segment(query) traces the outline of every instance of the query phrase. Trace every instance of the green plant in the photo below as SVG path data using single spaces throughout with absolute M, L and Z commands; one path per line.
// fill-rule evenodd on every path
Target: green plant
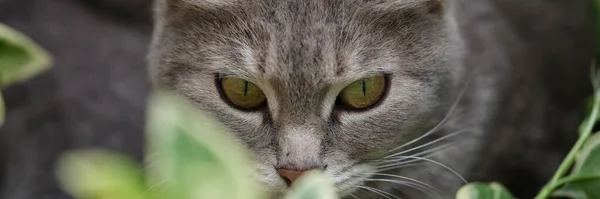
M 67 192 L 79 199 L 221 199 L 265 199 L 266 189 L 253 180 L 252 175 L 258 175 L 251 167 L 253 159 L 250 153 L 216 122 L 200 113 L 186 101 L 168 93 L 159 91 L 151 97 L 149 107 L 146 169 L 142 170 L 133 161 L 117 153 L 101 150 L 85 150 L 69 152 L 58 163 L 58 178 Z M 289 199 L 335 199 L 336 195 L 332 184 L 319 173 L 314 172 L 302 178 L 284 198 Z
M 48 53 L 26 36 L 4 24 L 0 23 L 0 88 L 5 88 L 11 85 L 25 81 L 45 71 L 50 67 L 52 60 Z M 4 102 L 0 92 L 0 126 L 3 124 L 5 111 Z
M 546 186 L 544 186 L 535 199 L 547 199 L 551 197 L 556 196 L 578 199 L 593 199 L 600 198 L 600 133 L 592 133 L 593 127 L 600 119 L 600 73 L 592 72 L 593 76 L 594 92 L 590 102 L 589 116 L 581 123 L 579 130 L 579 138 L 576 143 L 551 179 Z M 457 194 L 457 199 L 513 199 L 509 192 L 500 185 L 496 183 L 484 184 L 478 182 L 465 185 Z M 572 170 L 567 176 L 567 171 Z
M 563 197 L 577 199 L 595 199 L 600 198 L 600 133 L 592 133 L 594 127 L 600 119 L 600 73 L 596 71 L 597 66 L 594 60 L 592 67 L 592 81 L 594 88 L 594 92 L 588 104 L 588 116 L 581 124 L 579 130 L 579 138 L 575 144 L 548 183 L 539 192 L 535 199 L 547 199 L 553 197 Z M 477 182 L 463 186 L 457 194 L 457 199 L 513 199 L 509 192 L 498 183 L 485 184 Z M 588 0 L 595 21 L 594 26 L 594 35 L 600 35 L 600 0 Z M 600 60 L 600 51 L 596 49 L 595 60 Z M 600 40 L 596 39 L 595 48 L 600 47 Z M 571 170 L 570 174 L 567 173 Z
M 165 92 L 158 92 L 151 97 L 149 107 L 147 149 L 147 167 L 143 170 L 131 160 L 117 153 L 101 150 L 84 150 L 69 152 L 59 162 L 58 178 L 66 191 L 79 199 L 194 199 L 198 198 L 261 199 L 265 196 L 266 189 L 252 180 L 252 175 L 258 175 L 247 165 L 252 165 L 253 157 L 219 123 L 197 111 L 187 101 Z M 595 73 L 595 89 L 588 117 L 581 125 L 579 139 L 552 179 L 540 192 L 536 199 L 547 199 L 552 196 L 560 196 L 578 199 L 587 199 L 600 198 L 600 158 L 600 133 L 592 134 L 592 128 L 600 119 L 600 73 Z M 322 175 L 316 172 L 307 175 L 296 184 L 284 199 L 333 199 L 337 198 L 333 185 Z M 456 199 L 515 199 L 501 184 L 474 182 L 463 187 L 456 194 Z M 569 168 L 573 168 L 571 174 L 565 175 Z
M 147 167 L 143 169 L 133 161 L 117 153 L 103 150 L 84 150 L 69 152 L 58 162 L 58 179 L 67 192 L 79 199 L 226 199 L 264 199 L 266 189 L 252 180 L 252 175 L 257 175 L 251 168 L 253 157 L 216 122 L 198 112 L 186 101 L 165 92 L 157 92 L 151 99 L 149 106 L 148 129 Z M 579 129 L 579 138 L 574 146 L 547 185 L 542 188 L 535 199 L 547 199 L 558 196 L 576 199 L 600 199 L 600 143 L 600 133 L 592 133 L 593 127 L 600 119 L 600 74 L 592 70 L 594 93 L 589 102 L 588 116 L 582 123 Z M 301 178 L 283 198 L 288 199 L 333 199 L 338 198 L 330 181 L 317 171 Z M 456 194 L 456 199 L 514 199 L 510 192 L 498 183 L 473 182 L 462 187 Z
M 168 93 L 159 91 L 152 96 L 149 105 L 147 154 L 145 168 L 120 153 L 99 149 L 85 149 L 68 152 L 58 161 L 57 176 L 64 190 L 79 199 L 233 199 L 263 199 L 266 192 L 264 187 L 252 180 L 257 173 L 248 166 L 253 164 L 252 155 L 246 150 L 216 122 L 198 112 L 186 101 Z M 556 196 L 578 199 L 593 199 L 600 198 L 600 142 L 600 133 L 592 133 L 593 127 L 600 119 L 600 73 L 592 72 L 594 81 L 594 94 L 591 99 L 587 118 L 582 123 L 579 130 L 580 137 L 548 184 L 544 186 L 535 199 L 546 199 Z M 45 71 L 50 67 L 52 60 L 48 53 L 24 35 L 0 23 L 0 88 L 5 88 L 16 83 L 25 81 Z M 330 181 L 318 172 L 313 172 L 302 177 L 283 198 L 288 199 L 334 199 L 338 198 Z M 515 199 L 508 190 L 498 183 L 489 183 L 474 182 L 464 186 L 456 194 L 456 199 Z M 596 17 L 600 18 L 598 14 L 599 0 L 589 0 Z M 0 126 L 4 120 L 4 104 L 0 92 Z M 600 34 L 600 20 L 596 20 L 595 35 Z M 596 61 L 600 59 L 600 54 L 595 54 Z

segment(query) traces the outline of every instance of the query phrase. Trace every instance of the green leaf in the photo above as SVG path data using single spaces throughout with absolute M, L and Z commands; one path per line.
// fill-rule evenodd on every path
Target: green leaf
M 585 132 L 586 132 L 585 130 L 589 124 L 590 120 L 591 119 L 587 118 L 583 120 L 578 129 L 579 134 L 580 136 Z
M 585 115 L 590 115 L 593 109 L 595 101 L 593 94 L 592 96 L 587 97 L 585 101 Z M 596 67 L 594 66 L 593 66 L 591 67 Z
M 298 181 L 294 183 L 290 191 L 286 194 L 285 199 L 337 199 L 336 191 L 331 180 L 318 171 L 312 171 L 302 176 Z
M 253 178 L 257 176 L 251 156 L 239 141 L 227 132 L 219 123 L 200 113 L 197 108 L 188 103 L 188 101 L 166 92 L 158 92 L 152 96 L 149 106 L 148 131 L 148 174 L 152 189 L 162 194 L 163 198 L 190 199 L 222 198 L 233 199 L 264 199 L 265 189 Z
M 568 183 L 566 186 L 566 190 L 569 190 L 573 192 L 580 192 L 584 193 L 587 197 L 592 198 L 600 198 L 600 178 L 598 178 L 600 175 L 600 134 L 595 132 L 588 140 L 578 155 L 575 164 L 571 173 L 570 177 L 575 177 L 584 178 L 589 177 L 589 180 L 582 180 Z
M 471 183 L 464 186 L 458 191 L 456 195 L 456 199 L 514 199 L 510 192 L 504 188 L 501 184 L 495 183 L 486 184 L 482 183 L 479 183 Z
M 588 140 L 577 156 L 576 162 L 573 169 L 572 173 L 600 174 L 600 167 L 597 166 L 600 165 L 600 133 L 594 133 Z
M 52 61 L 48 53 L 26 36 L 1 23 L 0 24 L 0 87 L 4 88 L 13 84 L 27 80 L 47 70 L 50 66 Z
M 147 199 L 144 195 L 147 189 L 145 185 L 143 175 L 139 167 L 132 160 L 118 154 L 102 150 L 79 150 L 66 153 L 59 159 L 57 167 L 57 177 L 60 184 L 66 192 L 78 199 Z
M 585 115 L 591 115 L 595 104 L 595 100 L 594 95 L 593 95 L 586 98 L 585 103 Z M 585 118 L 579 126 L 578 130 L 580 137 L 585 131 L 585 129 L 588 125 L 589 121 L 589 117 L 587 118 Z M 594 123 L 597 123 L 600 118 L 597 118 L 595 122 L 594 120 Z M 591 66 L 594 67 L 596 66 Z
M 48 69 L 52 61 L 49 55 L 45 51 L 24 35 L 1 23 L 0 24 L 0 88 L 4 88 L 14 83 L 24 81 Z M 0 94 L 0 126 L 4 123 L 5 111 L 4 102 Z
M 590 199 L 584 192 L 580 191 L 565 189 L 557 189 L 559 190 L 555 190 L 552 194 L 552 197 L 561 198 L 581 199 Z

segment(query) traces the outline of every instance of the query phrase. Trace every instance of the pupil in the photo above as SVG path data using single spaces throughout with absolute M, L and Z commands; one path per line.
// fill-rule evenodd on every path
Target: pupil
M 247 96 L 248 88 L 248 81 L 245 81 L 244 92 L 244 96 Z
M 362 85 L 362 87 L 363 95 L 366 96 L 366 80 L 363 80 Z

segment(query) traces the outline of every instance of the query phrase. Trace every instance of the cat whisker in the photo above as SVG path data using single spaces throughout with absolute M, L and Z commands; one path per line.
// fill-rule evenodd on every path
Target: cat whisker
M 349 193 L 348 194 L 348 195 L 355 199 L 360 199 L 354 195 L 355 194 Z
M 405 157 L 401 157 L 400 155 L 412 151 L 406 151 L 401 153 L 393 154 L 393 156 L 388 156 L 383 159 L 378 160 L 374 160 L 376 168 L 377 166 L 379 171 L 390 170 L 390 169 L 406 167 L 403 165 L 419 161 L 421 160 L 407 158 Z M 453 146 L 453 141 L 446 143 L 418 153 L 409 156 L 430 157 L 438 153 L 443 151 L 448 148 Z M 440 138 L 437 140 L 435 140 L 428 144 L 429 145 L 436 143 L 451 137 L 451 134 L 446 137 Z M 414 166 L 412 165 L 406 165 L 409 166 Z M 391 166 L 392 168 L 387 169 Z
M 394 154 L 389 155 L 385 157 L 384 158 L 384 159 L 389 158 L 395 156 L 401 155 L 420 149 L 440 142 L 453 137 L 469 132 L 472 128 L 465 128 L 467 129 L 462 129 L 454 132 L 442 137 L 437 139 L 423 144 L 412 148 L 407 150 L 401 151 Z
M 440 152 L 441 152 L 450 147 L 453 146 L 451 143 L 447 143 L 424 151 L 419 152 L 419 153 L 401 156 L 401 155 L 394 156 L 387 159 L 384 159 L 376 161 L 376 166 L 382 167 L 384 163 L 388 165 L 390 164 L 397 165 L 395 164 L 400 164 L 407 160 L 406 156 L 423 157 L 430 157 Z M 414 161 L 414 159 L 410 160 L 408 161 Z
M 151 185 L 151 186 L 147 188 L 146 192 L 148 192 L 157 187 L 167 182 L 167 180 L 163 180 L 153 185 Z
M 396 180 L 392 182 L 395 183 L 403 183 L 401 182 L 407 183 L 411 183 L 420 186 L 424 188 L 428 188 L 435 191 L 442 193 L 444 193 L 442 191 L 426 183 L 409 177 L 398 175 L 391 174 L 377 173 L 370 173 L 374 176 L 378 176 L 391 177 L 396 178 L 401 180 Z M 391 179 L 367 179 L 367 181 L 380 180 L 387 180 L 389 181 Z
M 359 185 L 357 187 L 362 189 L 367 190 L 382 196 L 388 199 L 400 199 L 399 197 L 395 196 L 394 195 L 389 193 L 375 188 Z M 390 196 L 392 197 L 389 197 Z
M 434 160 L 427 158 L 411 156 L 405 156 L 403 157 L 417 159 L 429 162 L 435 164 L 444 168 L 445 169 L 446 169 L 455 175 L 465 184 L 469 183 L 457 172 L 451 168 L 446 165 L 443 164 Z
M 424 164 L 416 161 L 420 161 L 418 160 L 415 161 L 413 158 L 413 160 L 399 163 L 386 165 L 381 167 L 374 171 L 377 172 L 383 172 L 395 169 L 408 168 L 408 167 L 421 166 Z M 417 163 L 413 163 L 416 162 L 418 162 Z
M 342 195 L 344 195 L 339 193 L 343 190 L 339 187 L 341 186 L 333 185 L 336 190 L 337 190 L 338 196 Z M 355 199 L 358 199 L 356 196 L 349 192 L 347 194 Z
M 372 192 L 369 191 L 364 189 L 358 188 L 360 189 L 357 189 L 355 193 L 357 194 L 361 194 L 359 195 L 367 197 L 369 198 L 373 198 L 371 196 Z
M 157 157 L 161 154 L 155 152 L 147 155 L 144 160 L 144 164 L 143 164 L 141 169 L 144 171 L 145 171 L 153 167 L 157 166 L 160 162 L 159 157 Z
M 410 182 L 404 180 L 384 179 L 368 179 L 368 181 L 381 182 L 393 183 L 394 184 L 406 186 L 410 188 L 412 188 L 427 195 L 431 196 L 435 195 L 428 190 L 429 189 L 433 190 L 439 197 L 440 194 L 447 195 L 449 195 L 439 190 L 432 187 L 431 188 L 423 185 L 423 184 L 428 185 L 424 183 L 422 184 L 421 184 Z M 392 187 L 396 188 L 402 192 L 405 192 L 396 187 L 397 186 L 392 185 Z
M 445 151 L 443 150 L 452 147 L 452 145 L 450 144 L 446 144 L 438 147 L 427 150 L 413 155 L 407 156 L 400 156 L 395 159 L 384 160 L 380 162 L 377 166 L 379 169 L 390 170 L 389 167 L 395 168 L 393 167 L 402 168 L 398 166 L 400 166 L 411 163 L 421 161 L 421 160 L 413 158 L 406 158 L 409 157 L 422 157 L 427 158 L 435 155 L 440 152 Z M 382 164 L 380 163 L 388 163 L 386 164 L 380 165 Z
M 450 140 L 449 142 L 445 143 L 442 144 L 417 153 L 409 154 L 407 153 L 415 151 L 416 149 L 420 149 L 427 146 L 432 145 L 445 140 L 446 138 L 441 138 L 439 139 L 431 142 L 426 145 L 416 148 L 413 150 L 409 150 L 401 152 L 388 156 L 387 156 L 380 160 L 378 161 L 384 161 L 397 159 L 397 157 L 406 156 L 418 156 L 418 155 L 432 152 L 436 152 L 436 151 L 449 146 L 455 146 L 454 143 L 457 140 Z
M 406 192 L 395 185 L 391 185 L 391 187 L 406 195 L 410 195 L 407 193 Z M 410 185 L 404 185 L 409 187 L 411 188 L 415 188 Z
M 446 114 L 443 119 L 439 122 L 430 130 L 424 134 L 402 145 L 391 150 L 391 151 L 395 151 L 397 150 L 405 147 L 419 141 L 424 138 L 438 131 L 449 119 L 456 109 L 458 107 L 459 103 L 464 96 L 467 90 L 467 89 L 474 78 L 476 73 L 475 69 L 469 76 L 465 84 L 461 89 L 457 97 Z

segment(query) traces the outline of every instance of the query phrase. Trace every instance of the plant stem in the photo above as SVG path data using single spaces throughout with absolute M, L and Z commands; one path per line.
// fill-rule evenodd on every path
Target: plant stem
M 598 180 L 600 179 L 600 175 L 593 175 L 589 176 L 571 176 L 560 179 L 554 183 L 550 187 L 552 191 L 558 188 L 563 185 L 571 182 L 586 181 L 594 180 Z
M 551 179 L 549 183 L 543 187 L 543 188 L 535 198 L 536 199 L 547 199 L 552 193 L 555 189 L 562 185 L 561 181 L 558 180 L 565 175 L 569 169 L 573 164 L 577 155 L 590 136 L 594 126 L 598 118 L 600 111 L 600 92 L 596 90 L 594 93 L 594 102 L 592 110 L 589 116 L 585 122 L 585 127 L 580 134 L 580 136 L 575 145 L 570 151 L 564 160 L 559 167 L 557 171 Z

